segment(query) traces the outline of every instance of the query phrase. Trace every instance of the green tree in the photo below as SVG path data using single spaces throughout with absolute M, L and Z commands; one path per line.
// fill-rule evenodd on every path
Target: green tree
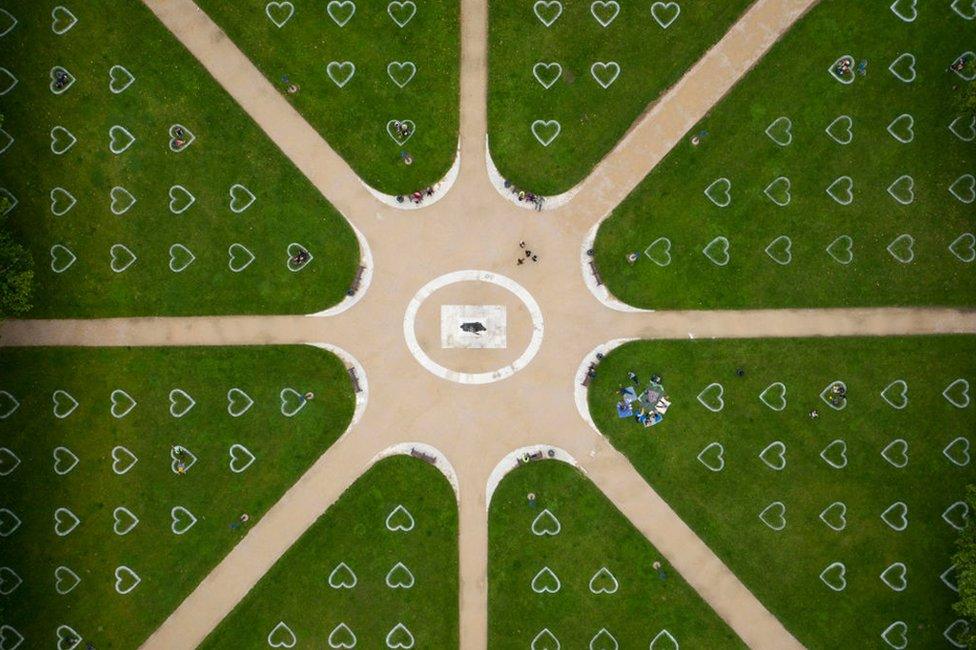
M 10 209 L 10 201 L 5 197 L 0 197 L 0 317 L 14 317 L 22 315 L 32 307 L 31 300 L 33 288 L 34 268 L 32 256 L 28 250 L 15 239 L 8 226 L 5 214 Z
M 961 533 L 957 543 L 957 551 L 953 558 L 955 564 L 959 591 L 959 600 L 954 606 L 955 612 L 969 622 L 970 632 L 967 640 L 969 649 L 976 649 L 976 525 L 969 524 Z M 970 485 L 967 489 L 966 500 L 969 504 L 970 512 L 976 512 L 976 485 Z

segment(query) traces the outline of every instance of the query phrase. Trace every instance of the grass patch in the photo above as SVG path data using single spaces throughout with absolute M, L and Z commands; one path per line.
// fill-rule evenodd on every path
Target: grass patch
M 602 361 L 589 393 L 590 409 L 599 428 L 682 517 L 804 645 L 812 648 L 881 647 L 880 633 L 896 620 L 905 621 L 912 647 L 943 647 L 943 631 L 956 619 L 950 607 L 958 596 L 939 579 L 950 566 L 957 532 L 942 519 L 943 511 L 964 496 L 964 486 L 973 480 L 972 462 L 962 467 L 952 464 L 942 450 L 960 436 L 971 441 L 976 419 L 976 408 L 955 408 L 941 394 L 957 378 L 973 379 L 976 341 L 973 337 L 933 337 L 927 338 L 635 342 L 617 348 Z M 649 429 L 615 415 L 616 390 L 631 369 L 644 383 L 652 372 L 660 374 L 673 402 L 663 422 Z M 849 404 L 841 411 L 832 410 L 818 395 L 836 379 L 847 383 Z M 908 404 L 902 411 L 890 407 L 879 393 L 898 378 L 908 383 Z M 878 576 L 896 561 L 907 565 L 907 588 L 899 593 L 884 585 Z M 882 521 L 881 513 L 898 500 L 907 504 L 909 526 L 898 533 Z M 832 562 L 845 563 L 847 587 L 841 592 L 831 591 L 818 576 Z M 714 414 L 695 399 L 713 381 L 724 386 L 724 409 Z M 774 381 L 786 385 L 787 408 L 778 412 L 764 405 L 758 397 Z M 759 513 L 776 500 L 785 505 L 786 527 L 777 532 L 759 520 Z M 724 446 L 724 470 L 712 472 L 696 457 L 714 441 Z M 786 468 L 771 470 L 758 455 L 776 440 L 785 444 Z M 846 442 L 847 465 L 834 470 L 820 455 L 835 439 Z M 819 517 L 834 501 L 846 504 L 846 527 L 836 532 Z M 898 469 L 880 453 L 897 438 L 907 442 L 908 465 Z M 824 453 L 839 465 L 839 445 Z M 721 465 L 714 455 L 704 456 L 714 466 Z M 901 463 L 897 447 L 888 454 Z M 821 413 L 817 420 L 808 415 L 813 408 Z M 779 526 L 774 512 L 766 515 Z
M 681 2 L 681 14 L 665 30 L 653 19 L 649 3 L 622 2 L 615 18 L 604 28 L 593 16 L 590 2 L 563 2 L 563 12 L 548 29 L 533 12 L 533 2 L 490 1 L 488 122 L 492 157 L 502 175 L 517 185 L 548 196 L 568 190 L 582 180 L 614 146 L 642 113 L 686 72 L 721 37 L 750 4 L 749 0 L 731 0 L 711 3 Z M 541 146 L 530 129 L 535 120 L 557 120 L 562 132 L 548 147 Z M 594 62 L 619 64 L 619 76 L 604 90 L 590 73 Z M 537 62 L 559 63 L 562 73 L 548 90 L 532 75 Z M 613 77 L 613 69 L 598 72 L 605 83 Z M 606 21 L 610 14 L 598 8 L 592 9 Z M 548 83 L 556 71 L 539 74 Z M 661 13 L 662 22 L 671 18 Z
M 268 635 L 283 621 L 302 647 L 330 647 L 329 638 L 341 623 L 349 629 L 335 632 L 332 648 L 350 641 L 349 630 L 356 636 L 355 647 L 387 648 L 387 636 L 399 622 L 408 630 L 415 643 L 407 645 L 408 636 L 399 629 L 391 639 L 405 644 L 401 647 L 432 648 L 458 647 L 458 585 L 457 506 L 452 488 L 436 468 L 411 457 L 395 456 L 381 461 L 363 475 L 297 542 L 207 639 L 202 648 L 265 647 Z M 392 532 L 386 528 L 387 516 L 401 504 L 413 518 L 414 528 L 408 532 Z M 413 587 L 393 589 L 387 586 L 388 574 L 399 561 L 410 573 L 399 570 L 390 578 L 394 584 L 409 584 L 408 575 L 414 575 Z M 338 585 L 356 583 L 351 589 L 330 587 L 329 578 L 342 562 L 352 573 L 339 570 L 332 579 Z M 277 634 L 287 641 L 288 632 L 280 628 Z
M 539 462 L 520 467 L 502 480 L 491 501 L 489 535 L 489 648 L 528 648 L 544 628 L 550 630 L 564 647 L 618 647 L 605 635 L 596 636 L 604 628 L 622 648 L 645 648 L 665 629 L 684 647 L 744 647 L 736 636 L 666 562 L 640 532 L 576 469 L 560 462 Z M 547 566 L 562 583 L 557 593 L 534 593 L 533 578 Z M 552 577 L 544 575 L 536 587 L 553 587 Z M 537 532 L 560 530 L 556 535 L 535 535 L 532 531 L 538 517 Z M 589 589 L 593 577 L 593 589 L 615 592 L 594 594 Z M 655 648 L 670 647 L 662 636 Z M 662 562 L 661 575 L 652 567 L 655 561 Z M 526 500 L 529 493 L 537 495 L 534 506 Z M 541 514 L 548 509 L 554 518 Z M 599 573 L 604 567 L 611 575 Z
M 328 14 L 326 0 L 293 0 L 294 14 L 278 29 L 265 13 L 266 0 L 247 0 L 231 3 L 220 0 L 200 0 L 199 4 L 255 63 L 270 81 L 284 91 L 289 81 L 301 86 L 297 94 L 285 94 L 289 101 L 370 186 L 390 194 L 406 194 L 439 182 L 455 160 L 458 142 L 459 86 L 459 3 L 446 0 L 417 1 L 412 18 L 408 7 L 390 10 L 405 26 L 400 28 L 387 11 L 388 1 L 356 1 L 351 18 L 347 4 L 334 5 L 333 14 L 346 24 L 342 27 Z M 341 88 L 327 76 L 327 63 L 350 61 L 356 66 L 354 76 Z M 403 146 L 391 138 L 386 128 L 389 120 L 413 120 L 416 131 Z M 409 70 L 394 72 L 402 88 L 389 77 L 387 67 L 392 62 L 414 62 L 417 72 L 408 82 Z M 408 151 L 415 161 L 408 167 L 401 158 L 401 151 Z M 279 23 L 287 14 L 287 9 L 270 11 Z M 345 72 L 340 70 L 335 74 L 342 82 Z
M 344 365 L 334 355 L 308 346 L 248 348 L 57 348 L 0 350 L 0 367 L 5 368 L 0 387 L 21 403 L 13 413 L 0 421 L 0 445 L 12 451 L 21 463 L 0 479 L 1 505 L 23 520 L 18 530 L 0 540 L 1 561 L 24 581 L 15 591 L 0 598 L 0 620 L 22 634 L 31 648 L 49 643 L 59 625 L 67 625 L 96 647 L 138 647 L 244 535 L 247 527 L 233 526 L 243 512 L 249 514 L 251 526 L 344 431 L 353 414 L 354 398 Z M 315 396 L 294 418 L 281 415 L 279 393 L 285 387 L 313 391 Z M 239 418 L 228 415 L 227 391 L 234 386 L 246 392 L 255 403 Z M 138 402 L 127 416 L 117 419 L 110 414 L 110 393 L 122 388 Z M 180 387 L 197 402 L 181 419 L 170 415 L 169 392 Z M 81 522 L 73 532 L 60 538 L 53 530 L 55 509 L 68 508 Z M 181 477 L 171 469 L 171 446 L 183 445 L 198 461 Z M 124 564 L 142 580 L 127 596 L 116 593 L 114 571 Z M 57 390 L 67 391 L 79 405 L 64 420 L 53 416 L 52 395 Z M 229 469 L 231 444 L 241 444 L 256 457 L 250 466 L 236 474 Z M 55 591 L 55 569 L 63 564 L 82 580 L 65 596 Z M 183 535 L 173 534 L 171 510 L 180 505 L 198 519 Z M 117 507 L 125 507 L 141 521 L 123 537 L 113 532 Z M 131 469 L 118 476 L 113 470 L 113 450 L 122 445 L 139 459 Z M 72 463 L 63 451 L 57 467 L 53 456 L 57 447 L 66 447 L 78 460 L 75 467 L 62 476 Z M 0 392 L 0 416 L 6 413 L 12 402 Z M 9 468 L 14 460 L 3 453 L 0 467 Z M 119 452 L 121 470 L 130 462 Z M 62 397 L 62 415 L 71 405 Z M 122 514 L 122 530 L 130 521 Z
M 74 8 L 79 22 L 61 37 L 52 33 L 50 6 L 22 1 L 5 5 L 20 21 L 0 42 L 0 61 L 19 81 L 0 101 L 4 129 L 16 140 L 1 156 L 0 184 L 20 201 L 10 213 L 11 229 L 28 244 L 37 265 L 34 317 L 71 317 L 314 312 L 340 302 L 352 282 L 360 255 L 352 229 L 140 2 L 96 0 Z M 229 190 L 233 184 L 244 184 L 257 198 L 251 207 L 238 215 L 230 210 Z M 300 272 L 289 271 L 287 247 L 294 241 L 307 248 L 315 258 Z M 180 274 L 170 271 L 170 247 L 178 242 L 190 250 L 197 259 Z M 109 131 L 118 124 L 137 138 L 128 150 L 115 156 L 109 149 Z M 178 216 L 170 212 L 170 187 L 182 184 L 197 200 Z M 127 270 L 116 274 L 111 268 L 110 248 L 122 243 L 138 258 Z M 112 213 L 110 193 L 113 187 L 124 187 L 137 201 L 121 217 Z M 76 80 L 61 96 L 51 93 L 49 70 L 62 65 Z M 109 91 L 109 70 L 119 64 L 136 78 L 120 95 Z M 170 126 L 183 124 L 197 139 L 177 154 L 170 150 Z M 52 153 L 50 131 L 60 125 L 78 141 L 61 156 Z M 244 271 L 229 270 L 229 246 L 244 245 L 255 259 Z M 59 186 L 77 201 L 62 217 L 53 215 L 50 192 Z M 71 258 L 63 250 L 53 263 L 50 250 L 58 244 L 77 258 L 62 274 L 53 272 L 52 263 L 61 268 Z M 71 200 L 59 193 L 57 211 L 63 210 Z M 71 140 L 59 131 L 58 149 Z M 204 281 L 209 291 L 198 290 Z
M 966 240 L 956 245 L 961 259 L 949 251 L 949 246 L 972 231 L 972 207 L 953 197 L 947 189 L 961 176 L 976 172 L 975 150 L 947 127 L 963 114 L 957 99 L 965 83 L 947 67 L 971 44 L 972 26 L 943 5 L 920 13 L 914 24 L 900 21 L 885 5 L 825 0 L 811 11 L 692 133 L 705 134 L 697 148 L 685 139 L 638 187 L 600 228 L 595 247 L 600 273 L 615 296 L 632 305 L 656 309 L 916 305 L 969 305 L 976 297 Z M 868 63 L 865 75 L 844 86 L 827 71 L 844 54 Z M 911 84 L 898 80 L 887 67 L 905 52 L 916 56 L 916 78 Z M 830 138 L 824 130 L 844 114 L 853 120 L 853 141 L 845 147 Z M 764 195 L 764 189 L 780 176 L 791 179 L 791 202 L 782 208 Z M 731 181 L 731 205 L 721 209 L 706 197 L 703 191 L 721 177 Z M 718 236 L 730 240 L 730 262 L 717 267 L 701 251 Z M 914 203 L 900 205 L 886 190 L 904 174 L 914 178 Z M 914 237 L 914 261 L 899 263 L 886 248 L 902 234 Z M 853 203 L 844 206 L 830 197 L 825 190 L 844 175 L 853 179 Z M 778 146 L 764 131 L 781 116 L 792 120 L 792 143 Z M 902 145 L 886 129 L 905 113 L 914 119 L 914 140 Z M 792 240 L 791 261 L 784 267 L 764 251 L 782 235 Z M 847 265 L 834 260 L 826 249 L 842 235 L 853 239 L 853 262 L 842 239 L 832 251 Z M 892 129 L 908 140 L 908 117 Z M 848 137 L 842 121 L 833 132 L 840 141 Z M 654 241 L 656 262 L 643 253 Z M 632 266 L 625 257 L 633 251 L 642 255 Z M 846 201 L 844 181 L 833 192 Z M 773 134 L 785 143 L 790 137 L 781 130 Z M 721 243 L 711 254 L 722 262 Z M 787 262 L 784 249 L 771 253 Z M 895 250 L 908 260 L 908 250 Z M 962 121 L 956 127 L 966 136 Z

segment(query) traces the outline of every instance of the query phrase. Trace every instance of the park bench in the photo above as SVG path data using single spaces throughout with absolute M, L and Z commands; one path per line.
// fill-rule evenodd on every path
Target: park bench
M 347 292 L 347 295 L 352 296 L 357 292 L 361 285 L 363 276 L 367 267 L 360 265 L 357 270 L 356 275 L 350 288 Z
M 363 392 L 359 382 L 358 376 L 356 372 L 355 368 L 348 368 L 348 373 L 353 385 L 354 391 L 356 393 Z

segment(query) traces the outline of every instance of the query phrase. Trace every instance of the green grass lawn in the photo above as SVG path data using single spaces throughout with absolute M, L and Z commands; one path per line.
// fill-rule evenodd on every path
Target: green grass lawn
M 976 340 L 972 337 L 925 338 L 635 342 L 616 349 L 601 362 L 589 394 L 590 409 L 599 428 L 774 615 L 808 648 L 884 648 L 880 634 L 898 620 L 907 625 L 910 647 L 944 647 L 943 631 L 957 618 L 950 609 L 957 596 L 939 577 L 949 569 L 957 531 L 942 518 L 976 477 L 968 449 L 976 426 L 976 412 L 957 380 L 976 380 Z M 649 430 L 616 415 L 617 388 L 632 369 L 644 383 L 653 372 L 660 375 L 673 403 L 662 422 Z M 847 383 L 848 403 L 838 411 L 820 399 L 821 391 L 836 380 Z M 907 588 L 899 592 L 885 585 L 879 576 L 897 562 L 907 568 Z M 837 561 L 846 567 L 846 588 L 834 592 L 818 576 Z M 887 513 L 891 526 L 881 516 L 899 501 L 907 507 L 908 526 L 901 532 L 902 505 Z M 758 396 L 777 381 L 785 385 L 785 408 L 776 387 L 766 393 L 767 407 Z M 836 587 L 844 586 L 837 566 L 825 576 Z M 894 409 L 880 393 L 899 379 L 907 384 L 906 403 L 897 383 L 885 392 Z M 886 578 L 900 588 L 900 568 L 895 567 Z M 962 511 L 956 508 L 945 515 L 960 524 Z M 953 383 L 949 396 L 964 408 L 956 408 L 942 394 Z M 715 413 L 696 399 L 711 384 L 720 384 L 701 395 Z M 888 636 L 897 644 L 900 624 Z
M 265 0 L 199 0 L 200 5 L 283 93 L 288 85 L 284 78 L 300 86 L 299 93 L 286 95 L 295 107 L 373 188 L 391 194 L 405 194 L 435 184 L 445 175 L 455 159 L 458 144 L 459 58 L 459 3 L 455 0 L 421 0 L 404 2 L 380 0 L 297 0 L 269 3 Z M 386 130 L 390 120 L 412 120 L 415 132 L 401 145 Z M 415 160 L 409 167 L 401 160 L 401 151 L 408 151 Z M 354 67 L 340 67 L 327 67 L 332 63 L 351 62 Z
M 493 497 L 490 509 L 489 544 L 489 648 L 529 648 L 538 636 L 535 648 L 647 648 L 655 638 L 654 650 L 682 647 L 715 648 L 745 647 L 731 629 L 711 610 L 631 524 L 578 470 L 560 462 L 538 462 L 521 467 L 503 479 Z M 662 562 L 660 575 L 652 566 L 655 561 Z M 536 494 L 535 504 L 528 502 L 527 494 Z M 558 638 L 558 646 L 543 630 Z M 672 646 L 668 635 L 676 641 Z
M 138 0 L 93 0 L 73 6 L 78 22 L 61 37 L 53 33 L 50 5 L 19 0 L 3 4 L 20 22 L 0 40 L 0 63 L 18 82 L 0 101 L 3 131 L 15 140 L 0 156 L 0 185 L 19 201 L 9 215 L 12 227 L 30 247 L 37 266 L 34 317 L 85 317 L 251 313 L 308 313 L 338 303 L 350 287 L 359 261 L 358 244 L 350 227 Z M 304 246 L 314 258 L 300 271 L 288 270 L 290 244 Z M 50 70 L 61 65 L 75 80 L 61 95 L 52 93 Z M 185 126 L 184 139 L 196 138 L 180 152 L 170 151 L 170 130 L 173 125 Z M 120 151 L 130 139 L 116 125 L 136 138 L 129 148 L 117 155 L 110 152 L 110 131 L 115 133 L 115 148 Z M 135 78 L 127 88 L 125 72 L 115 68 L 115 94 L 110 89 L 110 70 L 120 65 Z M 179 215 L 189 197 L 176 189 L 171 210 L 171 187 L 183 186 L 196 200 Z M 244 190 L 237 189 L 233 206 L 229 191 L 238 184 L 254 195 L 253 205 Z
M 296 642 L 298 648 L 356 647 L 361 648 L 455 648 L 458 644 L 458 590 L 457 505 L 451 486 L 435 467 L 408 456 L 395 456 L 381 461 L 363 475 L 297 542 L 207 639 L 202 648 L 267 647 L 269 643 Z
M 0 509 L 0 553 L 0 580 L 0 625 L 11 625 L 25 640 L 23 647 L 54 647 L 57 627 L 65 624 L 97 648 L 135 648 L 148 637 L 281 495 L 345 431 L 354 411 L 354 399 L 346 370 L 338 358 L 317 348 L 293 346 L 252 348 L 62 348 L 0 349 Z M 292 418 L 283 416 L 280 392 L 285 388 L 316 393 Z M 197 402 L 182 418 L 171 415 L 170 391 L 179 388 Z M 128 594 L 117 593 L 115 571 L 124 565 L 142 580 Z M 183 476 L 173 472 L 172 446 L 181 445 L 196 459 Z M 118 393 L 113 417 L 111 395 L 120 388 L 138 403 L 124 416 L 129 401 Z M 118 590 L 127 591 L 137 579 L 122 569 Z M 179 415 L 190 403 L 178 393 L 172 410 Z M 55 533 L 56 516 L 62 533 L 69 529 L 73 514 L 81 523 L 63 537 Z M 299 407 L 294 394 L 286 394 L 288 412 Z M 234 405 L 228 404 L 228 391 L 234 387 L 247 394 L 234 393 Z M 11 511 L 22 522 L 12 533 Z M 248 525 L 236 525 L 243 513 L 250 515 Z M 140 520 L 130 531 L 132 520 L 122 507 Z
M 947 67 L 972 45 L 973 25 L 959 17 L 944 3 L 921 9 L 915 23 L 902 22 L 885 5 L 824 0 L 801 21 L 692 133 L 705 134 L 697 148 L 687 138 L 638 187 L 601 227 L 595 247 L 600 272 L 612 293 L 633 306 L 661 309 L 873 305 L 972 305 L 975 299 L 972 206 L 954 197 L 948 189 L 962 177 L 955 190 L 963 199 L 972 200 L 971 181 L 976 169 L 969 119 L 958 103 L 965 83 Z M 847 86 L 830 75 L 832 64 L 846 54 L 867 63 L 866 74 Z M 905 53 L 916 57 L 914 82 L 905 83 L 888 70 Z M 790 202 L 781 208 L 763 192 L 781 176 L 790 180 Z M 903 206 L 887 190 L 905 175 L 914 180 L 914 202 Z M 786 202 L 785 180 L 768 190 L 777 201 Z M 911 199 L 907 179 L 892 189 L 904 201 Z M 911 80 L 907 56 L 894 70 Z M 642 255 L 630 266 L 625 256 L 633 251 Z M 711 186 L 713 200 L 704 193 Z
M 561 2 L 562 12 L 548 28 L 534 12 L 533 1 L 490 0 L 489 96 L 488 100 L 489 136 L 492 157 L 502 175 L 517 185 L 548 196 L 562 192 L 579 183 L 616 144 L 640 115 L 687 71 L 723 35 L 750 4 L 750 0 L 726 0 L 722 2 L 682 1 L 674 22 L 672 10 L 658 8 L 658 15 L 666 30 L 652 17 L 650 2 Z M 536 120 L 559 122 L 560 133 L 547 147 L 540 144 L 531 128 Z M 542 141 L 553 135 L 555 126 L 537 127 Z M 556 13 L 556 3 L 549 10 L 540 5 L 539 12 L 548 22 Z M 607 64 L 592 71 L 594 63 Z

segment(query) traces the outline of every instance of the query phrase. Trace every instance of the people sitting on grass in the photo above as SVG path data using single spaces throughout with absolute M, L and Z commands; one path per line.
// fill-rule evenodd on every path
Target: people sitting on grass
M 185 147 L 187 143 L 185 131 L 182 127 L 177 126 L 174 130 L 174 136 L 171 142 L 171 146 L 174 150 L 178 151 Z
M 845 56 L 839 60 L 835 68 L 837 74 L 842 77 L 852 73 L 852 67 L 855 61 L 850 57 Z
M 306 249 L 302 248 L 295 254 L 290 259 L 292 266 L 299 267 L 303 265 L 310 259 L 310 255 Z
M 409 122 L 397 120 L 393 122 L 393 128 L 396 135 L 403 139 L 404 139 L 410 136 L 412 132 L 412 127 Z
M 626 374 L 631 385 L 619 385 L 617 391 L 621 395 L 616 405 L 617 414 L 619 418 L 633 417 L 637 422 L 645 427 L 650 427 L 662 421 L 671 404 L 670 398 L 664 391 L 660 376 L 653 373 L 647 387 L 642 392 L 636 372 L 630 371 Z
M 56 68 L 54 72 L 54 84 L 56 89 L 60 90 L 66 87 L 69 81 L 69 76 L 66 71 L 60 68 Z

